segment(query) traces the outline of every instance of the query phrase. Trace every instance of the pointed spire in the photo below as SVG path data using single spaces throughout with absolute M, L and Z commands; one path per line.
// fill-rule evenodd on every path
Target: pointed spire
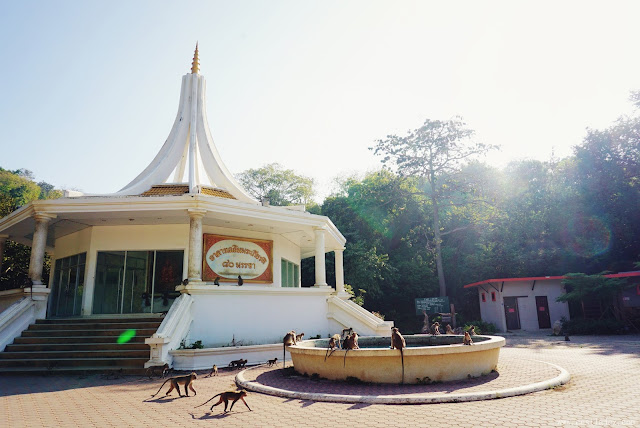
M 198 43 L 196 43 L 196 46 L 192 64 L 191 71 L 192 74 L 198 74 L 199 72 L 199 62 L 198 47 Z

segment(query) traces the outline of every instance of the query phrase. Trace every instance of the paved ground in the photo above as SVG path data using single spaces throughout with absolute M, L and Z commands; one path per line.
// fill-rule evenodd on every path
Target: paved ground
M 219 377 L 197 379 L 198 396 L 178 398 L 175 394 L 166 398 L 150 398 L 160 385 L 160 381 L 129 377 L 118 379 L 104 379 L 99 376 L 0 376 L 0 427 L 145 427 L 225 424 L 230 427 L 320 427 L 335 426 L 400 427 L 467 427 L 626 426 L 640 427 L 640 336 L 602 337 L 573 337 L 570 343 L 542 335 L 507 335 L 507 347 L 502 348 L 499 375 L 487 378 L 486 383 L 501 382 L 506 385 L 512 375 L 529 380 L 547 376 L 548 365 L 526 362 L 536 360 L 556 364 L 568 370 L 573 378 L 568 384 L 554 389 L 516 397 L 476 402 L 414 405 L 378 405 L 327 403 L 287 399 L 252 393 L 247 398 L 251 412 L 239 401 L 230 414 L 223 414 L 221 405 L 209 412 L 209 405 L 195 408 L 215 394 L 234 387 L 234 372 L 222 371 Z M 309 390 L 332 390 L 328 383 L 307 381 Z M 340 384 L 332 387 L 342 391 L 351 388 L 361 388 L 353 392 L 373 393 L 366 387 Z M 483 388 L 481 382 L 471 385 L 460 385 L 460 388 Z M 514 372 L 505 364 L 527 367 Z M 428 387 L 456 389 L 451 385 L 442 384 Z M 415 387 L 410 391 L 398 389 L 397 393 L 416 393 Z

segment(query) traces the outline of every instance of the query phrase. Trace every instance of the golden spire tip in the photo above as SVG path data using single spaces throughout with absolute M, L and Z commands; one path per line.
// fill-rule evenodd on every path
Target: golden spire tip
M 192 64 L 191 71 L 192 74 L 198 74 L 199 72 L 199 62 L 198 47 L 198 43 L 196 43 L 196 46 Z

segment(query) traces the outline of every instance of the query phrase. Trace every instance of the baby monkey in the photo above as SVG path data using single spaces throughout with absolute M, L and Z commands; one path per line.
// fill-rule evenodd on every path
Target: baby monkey
M 273 358 L 275 359 L 269 359 L 267 363 L 269 367 L 270 367 L 276 364 L 277 360 L 277 358 Z
M 230 412 L 233 406 L 238 400 L 242 400 L 249 410 L 252 411 L 244 399 L 247 395 L 247 393 L 244 389 L 239 391 L 229 391 L 221 393 L 215 395 L 210 399 L 201 405 L 196 407 L 200 407 L 206 404 L 215 398 L 219 396 L 220 397 L 219 401 L 211 406 L 210 410 L 214 410 L 212 408 L 220 404 L 224 401 L 225 405 L 224 413 L 228 412 L 227 411 L 227 406 L 229 401 L 233 401 L 228 411 Z
M 471 345 L 473 344 L 473 340 L 471 339 L 471 335 L 467 332 L 465 332 L 464 335 L 463 341 L 463 345 Z
M 192 372 L 191 374 L 183 376 L 178 376 L 167 379 L 160 387 L 156 393 L 151 396 L 154 397 L 157 395 L 167 382 L 170 382 L 170 387 L 164 396 L 170 395 L 174 388 L 177 390 L 180 397 L 182 397 L 180 390 L 179 385 L 184 385 L 185 393 L 188 398 L 189 394 L 189 388 L 194 392 L 194 396 L 197 395 L 196 391 L 193 386 L 193 382 L 197 377 L 196 373 Z
M 166 363 L 163 365 L 157 365 L 148 367 L 146 371 L 146 375 L 151 379 L 155 374 L 160 375 L 161 378 L 165 378 L 170 369 L 169 365 L 170 364 Z
M 205 377 L 217 376 L 218 374 L 218 368 L 216 364 L 214 364 L 209 374 L 206 376 Z
M 296 342 L 302 341 L 303 337 L 304 337 L 305 333 L 300 333 L 302 334 L 297 334 L 296 337 Z
M 327 351 L 325 355 L 325 362 L 328 356 L 330 357 L 337 348 L 340 348 L 340 341 L 341 339 L 339 334 L 334 334 L 330 339 L 328 343 L 328 346 Z M 331 351 L 331 353 L 328 352 Z

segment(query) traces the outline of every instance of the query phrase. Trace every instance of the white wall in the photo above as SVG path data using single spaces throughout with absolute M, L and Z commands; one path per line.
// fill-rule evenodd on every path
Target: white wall
M 491 302 L 491 292 L 496 290 L 487 285 L 483 285 L 489 291 L 486 295 L 486 302 L 482 302 L 480 297 L 483 290 L 479 287 L 478 293 L 482 320 L 494 323 L 500 331 L 506 331 L 506 322 L 504 312 L 504 297 L 517 297 L 521 329 L 528 331 L 539 330 L 536 303 L 536 296 L 547 296 L 551 326 L 563 317 L 570 319 L 568 303 L 556 302 L 556 298 L 565 292 L 560 280 L 537 280 L 532 290 L 533 281 L 517 281 L 505 282 L 503 288 L 501 283 L 495 284 L 498 289 L 502 289 L 502 293 L 496 291 L 496 302 Z
M 503 301 L 501 293 L 487 284 L 482 286 L 488 290 L 486 291 L 480 287 L 478 287 L 478 296 L 482 320 L 488 322 L 493 323 L 499 331 L 506 331 L 506 326 Z M 495 302 L 491 300 L 491 292 L 495 292 L 496 296 L 496 300 Z M 485 294 L 486 301 L 482 303 L 482 293 Z
M 299 334 L 305 332 L 305 339 L 319 334 L 325 338 L 329 333 L 329 325 L 327 317 L 327 298 L 332 290 L 296 289 L 280 289 L 273 293 L 259 293 L 260 285 L 245 285 L 241 287 L 227 286 L 219 286 L 220 292 L 212 289 L 213 294 L 192 294 L 194 299 L 192 310 L 194 320 L 188 338 L 189 344 L 201 339 L 205 347 L 220 346 L 230 344 L 234 337 L 236 342 L 241 341 L 246 345 L 280 343 L 287 331 L 294 330 Z

